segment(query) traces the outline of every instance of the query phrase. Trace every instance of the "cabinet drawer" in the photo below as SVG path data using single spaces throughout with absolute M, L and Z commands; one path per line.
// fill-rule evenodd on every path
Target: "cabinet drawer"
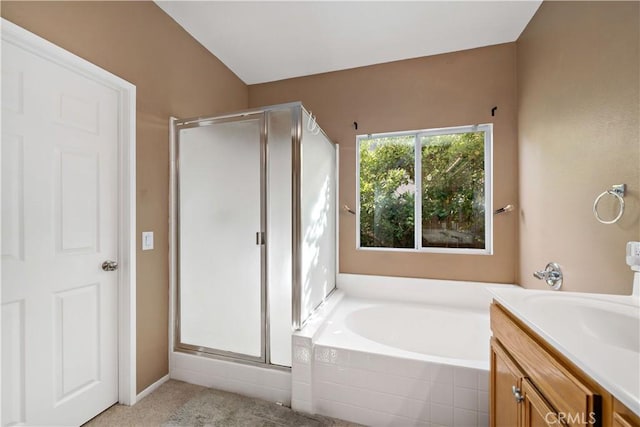
M 495 338 L 500 341 L 514 359 L 522 368 L 531 382 L 545 397 L 558 413 L 563 413 L 575 417 L 576 423 L 568 423 L 574 425 L 584 425 L 580 421 L 589 420 L 589 414 L 594 413 L 597 420 L 601 420 L 601 407 L 600 396 L 573 375 L 547 351 L 537 343 L 535 339 L 527 333 L 498 305 L 494 303 L 491 307 L 491 327 Z

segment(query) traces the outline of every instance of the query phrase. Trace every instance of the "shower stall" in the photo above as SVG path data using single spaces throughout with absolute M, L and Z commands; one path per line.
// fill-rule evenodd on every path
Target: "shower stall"
M 291 367 L 291 333 L 302 326 L 311 313 L 335 289 L 336 263 L 337 146 L 330 141 L 301 103 L 288 103 L 214 117 L 172 120 L 172 195 L 173 301 L 173 350 L 269 367 Z

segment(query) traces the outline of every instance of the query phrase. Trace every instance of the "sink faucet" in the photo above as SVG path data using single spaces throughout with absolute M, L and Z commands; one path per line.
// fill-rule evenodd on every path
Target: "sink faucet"
M 537 271 L 533 273 L 534 277 L 540 280 L 544 280 L 553 290 L 559 290 L 562 285 L 563 275 L 561 270 L 559 264 L 553 262 L 549 262 L 546 266 L 545 270 Z

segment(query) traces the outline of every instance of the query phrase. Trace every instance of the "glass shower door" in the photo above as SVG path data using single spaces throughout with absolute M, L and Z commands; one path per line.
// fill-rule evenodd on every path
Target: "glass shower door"
M 222 119 L 185 125 L 178 132 L 177 160 L 178 178 L 178 288 L 176 338 L 176 346 L 182 349 L 259 361 L 265 361 L 265 273 L 264 269 L 265 191 L 265 142 L 262 136 L 263 114 L 231 119 Z

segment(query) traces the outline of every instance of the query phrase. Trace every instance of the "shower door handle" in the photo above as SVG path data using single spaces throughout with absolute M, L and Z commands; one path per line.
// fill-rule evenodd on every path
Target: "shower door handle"
M 264 232 L 256 232 L 256 245 L 265 245 Z

